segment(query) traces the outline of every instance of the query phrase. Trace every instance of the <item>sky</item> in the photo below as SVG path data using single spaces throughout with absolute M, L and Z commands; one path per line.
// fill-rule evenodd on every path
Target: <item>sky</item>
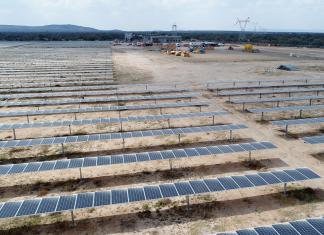
M 0 24 L 13 25 L 28 25 L 35 26 L 53 24 L 73 24 L 92 27 L 107 30 L 115 29 L 128 30 L 171 30 L 172 24 L 176 23 L 179 30 L 239 30 L 239 26 L 235 24 L 237 18 L 244 19 L 250 17 L 251 21 L 246 30 L 269 31 L 297 31 L 324 32 L 324 0 L 0 0 Z

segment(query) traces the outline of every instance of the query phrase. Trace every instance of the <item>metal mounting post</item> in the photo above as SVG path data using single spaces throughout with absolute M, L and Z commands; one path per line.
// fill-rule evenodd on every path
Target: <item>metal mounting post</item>
M 61 142 L 61 147 L 62 155 L 65 156 L 64 144 L 62 143 Z
M 230 130 L 230 136 L 229 140 L 232 141 L 233 139 L 233 133 L 232 132 L 234 131 Z
M 299 115 L 301 119 L 302 117 L 302 110 L 300 110 Z
M 173 164 L 171 163 L 173 163 L 171 158 L 170 160 L 169 158 L 169 163 L 170 171 L 173 171 Z
M 162 115 L 162 107 L 160 107 L 160 115 Z
M 262 112 L 261 115 L 261 121 L 265 120 L 264 119 L 264 112 Z
M 37 108 L 38 112 L 40 109 L 40 107 L 38 105 Z
M 83 178 L 82 174 L 82 170 L 80 166 L 79 170 L 80 178 L 81 180 Z
M 67 126 L 69 127 L 69 134 L 72 135 L 71 125 Z
M 157 104 L 157 99 L 153 100 L 155 101 L 155 104 Z
M 199 109 L 201 113 L 202 111 L 202 106 L 199 106 Z
M 121 117 L 121 111 L 119 109 L 118 113 L 120 119 Z
M 28 113 L 26 116 L 27 120 L 27 123 L 30 123 L 29 117 Z
M 277 107 L 279 107 L 280 101 L 277 101 Z
M 75 225 L 74 214 L 72 209 L 71 211 L 71 219 L 73 226 Z
M 123 125 L 121 121 L 120 124 L 120 132 L 123 132 Z
M 285 132 L 287 138 L 288 135 L 288 125 L 285 126 Z
M 146 89 L 147 91 L 148 89 L 148 84 L 145 85 Z
M 190 210 L 190 199 L 189 195 L 186 195 L 186 198 L 187 210 Z
M 309 104 L 311 107 L 312 105 L 312 99 L 310 99 Z
M 288 92 L 289 97 L 291 97 L 291 92 Z
M 213 114 L 213 125 L 215 125 L 215 116 Z
M 259 94 L 259 98 L 261 99 L 262 98 L 262 94 L 260 92 Z
M 242 110 L 244 113 L 245 109 L 245 103 L 243 103 L 242 106 Z
M 13 132 L 14 140 L 16 140 L 16 132 L 14 128 L 12 130 Z
M 178 136 L 179 144 L 181 143 L 181 134 L 179 132 Z
M 124 138 L 122 139 L 123 143 L 123 149 L 125 149 L 125 139 Z
M 74 113 L 74 120 L 77 120 L 77 115 L 78 114 Z
M 170 119 L 167 119 L 168 125 L 169 130 L 171 126 L 170 123 Z
M 252 151 L 249 151 L 249 159 L 250 163 L 252 159 L 251 152 Z
M 286 198 L 287 194 L 287 183 L 284 183 L 284 195 Z

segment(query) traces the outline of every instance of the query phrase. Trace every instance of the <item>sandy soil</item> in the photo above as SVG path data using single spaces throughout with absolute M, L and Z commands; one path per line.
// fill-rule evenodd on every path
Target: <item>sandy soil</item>
M 238 132 L 235 137 L 239 139 L 249 138 L 259 141 L 270 141 L 278 146 L 276 150 L 253 153 L 254 158 L 261 160 L 257 169 L 245 164 L 246 154 L 237 154 L 213 156 L 189 160 L 174 161 L 174 172 L 170 173 L 168 162 L 159 161 L 142 164 L 118 165 L 113 167 L 91 168 L 84 170 L 84 180 L 80 182 L 78 170 L 62 171 L 1 177 L 1 200 L 36 197 L 42 195 L 60 195 L 75 192 L 101 190 L 167 182 L 182 180 L 214 177 L 224 175 L 236 175 L 259 170 L 290 168 L 306 166 L 324 176 L 323 163 L 320 158 L 312 156 L 324 152 L 323 145 L 310 146 L 295 138 L 284 138 L 281 130 L 266 123 L 256 122 L 258 116 L 241 112 L 241 107 L 226 103 L 226 98 L 220 98 L 205 89 L 207 81 L 240 79 L 245 80 L 274 79 L 293 77 L 315 77 L 323 75 L 320 69 L 324 64 L 319 58 L 323 55 L 322 50 L 302 50 L 282 48 L 261 48 L 260 54 L 246 54 L 239 51 L 230 52 L 220 48 L 203 55 L 198 55 L 188 58 L 170 56 L 154 51 L 128 47 L 114 47 L 113 54 L 115 77 L 122 83 L 155 83 L 192 82 L 191 88 L 203 93 L 199 100 L 212 103 L 207 110 L 213 111 L 222 109 L 230 111 L 232 115 L 220 118 L 218 122 L 243 123 L 248 125 L 249 129 Z M 217 232 L 264 225 L 308 217 L 324 215 L 324 180 L 317 180 L 312 182 L 291 184 L 288 197 L 283 197 L 281 186 L 242 190 L 232 192 L 203 195 L 191 198 L 191 208 L 187 210 L 184 198 L 149 202 L 82 210 L 76 212 L 76 227 L 71 226 L 69 213 L 62 213 L 51 215 L 0 221 L 0 227 L 4 229 L 15 228 L 9 232 L 32 234 L 198 234 L 208 234 Z M 176 137 L 135 140 L 128 142 L 129 151 L 134 152 L 156 149 L 161 145 L 174 148 L 179 147 Z M 58 150 L 50 148 L 38 150 L 27 150 L 23 152 L 2 153 L 2 157 L 22 158 L 25 162 L 31 157 L 41 160 L 43 155 L 48 155 L 56 159 L 61 158 Z M 72 147 L 71 151 L 78 150 L 79 154 L 98 155 L 98 151 L 121 151 L 122 146 L 120 142 L 114 143 L 103 143 Z M 188 135 L 185 140 L 189 146 L 204 144 L 227 143 L 227 134 L 218 134 L 204 135 Z M 283 63 L 295 64 L 305 69 L 297 72 L 279 72 L 274 68 Z M 32 130 L 18 134 L 22 136 L 58 135 L 59 130 Z M 129 129 L 162 128 L 164 123 L 131 123 Z M 175 121 L 174 126 L 204 125 L 208 123 L 208 119 Z M 321 126 L 306 126 L 291 129 L 291 133 L 318 133 Z M 10 52 L 10 61 L 18 60 L 14 55 L 20 50 L 4 48 L 5 52 Z M 128 115 L 159 114 L 154 112 L 136 112 L 124 114 Z M 23 46 L 23 51 L 32 51 L 37 55 L 37 45 L 30 48 Z M 194 112 L 198 110 L 178 109 L 169 112 Z M 92 132 L 94 127 L 86 127 L 76 131 Z M 66 48 L 56 55 L 65 60 Z M 95 118 L 101 116 L 96 114 L 84 114 L 85 118 Z M 109 126 L 104 130 L 117 131 L 118 127 Z M 277 114 L 266 118 L 275 119 L 285 117 Z M 302 54 L 297 58 L 288 56 L 293 52 Z M 18 122 L 23 120 L 7 118 L 6 122 Z M 98 55 L 92 47 L 90 56 Z M 68 119 L 72 117 L 64 116 L 55 119 Z M 34 121 L 51 120 L 43 117 Z M 80 57 L 84 58 L 86 53 L 81 53 Z M 309 186 L 312 190 L 303 190 Z

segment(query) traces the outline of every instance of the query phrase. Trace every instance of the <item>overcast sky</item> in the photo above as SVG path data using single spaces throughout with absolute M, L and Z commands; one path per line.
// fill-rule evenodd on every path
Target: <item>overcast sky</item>
M 179 30 L 237 30 L 238 26 L 234 24 L 237 17 L 242 19 L 250 17 L 252 22 L 249 26 L 249 30 L 279 30 L 324 32 L 324 0 L 0 0 L 0 24 L 29 25 L 64 24 L 74 24 L 93 27 L 101 29 L 144 30 L 170 30 L 173 23 L 177 23 Z

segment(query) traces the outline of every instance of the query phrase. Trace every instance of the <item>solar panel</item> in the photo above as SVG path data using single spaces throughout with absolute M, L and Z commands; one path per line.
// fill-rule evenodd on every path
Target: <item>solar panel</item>
M 43 198 L 40 203 L 36 213 L 38 214 L 43 213 L 47 213 L 54 212 L 56 208 L 57 204 L 59 200 L 59 197 L 54 197 L 50 198 Z
M 308 224 L 309 223 L 318 231 L 322 232 L 323 235 L 324 233 L 324 219 L 320 218 L 317 218 L 313 219 L 307 219 Z
M 320 110 L 324 109 L 324 105 L 313 105 L 311 106 L 293 106 L 281 107 L 269 108 L 251 109 L 247 109 L 248 112 L 255 113 L 265 113 L 276 112 L 289 111 L 312 110 Z
M 94 206 L 98 206 L 109 205 L 111 204 L 111 193 L 108 191 L 104 191 L 102 192 L 95 192 L 94 197 Z
M 144 189 L 146 199 L 149 200 L 157 199 L 162 198 L 162 195 L 160 190 L 158 186 L 145 186 Z
M 204 180 L 204 182 L 207 186 L 208 188 L 211 192 L 224 191 L 225 189 L 220 182 L 216 179 L 208 179 Z
M 256 232 L 253 230 L 238 230 L 236 233 L 239 235 L 258 235 L 257 232 Z
M 13 217 L 15 216 L 22 203 L 23 202 L 8 202 L 4 204 L 1 209 L 0 214 L 0 218 L 4 218 Z
M 128 197 L 127 190 L 123 190 L 125 189 L 121 190 L 113 190 L 111 191 L 112 203 L 113 204 L 127 203 L 128 201 Z
M 322 235 L 318 232 L 317 232 L 315 228 L 306 221 L 293 221 L 295 222 L 290 222 L 290 226 L 291 224 L 294 228 L 296 230 L 301 234 L 318 235 Z
M 305 96 L 287 97 L 282 97 L 268 98 L 250 99 L 239 99 L 231 100 L 230 103 L 237 104 L 251 104 L 268 103 L 275 102 L 292 101 L 296 101 L 313 100 L 317 100 L 324 99 L 324 96 L 320 95 L 318 96 Z
M 17 213 L 16 216 L 31 215 L 35 214 L 39 204 L 41 200 L 39 199 L 34 199 L 32 200 L 25 200 L 20 207 L 20 208 Z
M 199 193 L 205 193 L 209 192 L 209 190 L 207 186 L 204 182 L 205 181 L 195 180 L 189 182 L 194 192 L 194 193 L 198 194 Z
M 239 188 L 239 187 L 232 178 L 228 177 L 222 177 L 217 179 L 219 180 L 219 181 L 226 190 L 236 189 Z
M 156 160 L 169 159 L 168 156 L 177 158 L 192 157 L 196 157 L 209 155 L 223 153 L 218 149 L 222 146 L 206 146 L 208 147 L 203 147 L 179 149 L 174 149 L 163 151 L 157 151 L 140 153 L 128 154 L 124 154 L 108 156 L 91 157 L 81 158 L 67 159 L 52 161 L 39 162 L 35 162 L 19 164 L 0 165 L 0 175 L 13 174 L 32 172 L 68 169 L 75 168 L 89 167 L 109 165 L 114 164 L 130 164 L 134 162 L 150 161 Z M 296 170 L 292 171 L 284 171 L 291 177 L 298 180 L 309 179 L 300 172 Z M 231 145 L 227 145 L 225 146 L 232 149 L 239 147 L 240 147 L 239 151 L 234 152 L 251 151 L 256 151 L 259 149 L 245 150 L 240 146 L 247 144 L 233 144 Z M 258 142 L 261 143 L 267 143 L 267 147 L 265 146 L 266 149 L 272 149 L 277 147 L 269 142 Z M 208 149 L 208 152 L 202 151 L 200 149 Z M 308 170 L 305 174 L 309 175 Z M 257 142 L 253 142 L 254 144 Z
M 189 183 L 190 182 L 179 182 L 174 184 L 180 196 L 181 195 L 189 195 L 194 194 L 194 192 Z
M 162 195 L 165 198 L 170 197 L 174 197 L 179 195 L 174 184 L 162 184 L 164 185 L 159 185 Z
M 30 116 L 49 115 L 66 114 L 73 113 L 71 114 L 80 113 L 105 112 L 112 111 L 135 110 L 159 109 L 162 108 L 172 108 L 189 107 L 208 106 L 208 104 L 207 103 L 199 102 L 180 102 L 178 103 L 168 103 L 149 105 L 145 105 L 123 106 L 113 106 L 97 107 L 93 107 L 74 109 L 57 109 L 49 110 L 51 109 L 46 110 L 28 111 L 1 112 L 0 113 L 0 117 L 11 117 Z
M 129 188 L 128 191 L 129 201 L 131 202 L 140 201 L 144 201 L 145 199 L 145 197 L 143 188 Z
M 75 209 L 84 208 L 92 207 L 93 206 L 94 198 L 94 193 L 81 193 L 77 195 L 77 196 L 76 202 Z
M 74 195 L 70 195 L 72 196 L 61 196 L 59 199 L 57 206 L 56 211 L 60 211 L 73 210 L 75 207 L 76 196 Z
M 259 228 L 255 228 L 255 231 L 260 235 L 278 235 L 278 233 L 271 227 L 257 227 Z

